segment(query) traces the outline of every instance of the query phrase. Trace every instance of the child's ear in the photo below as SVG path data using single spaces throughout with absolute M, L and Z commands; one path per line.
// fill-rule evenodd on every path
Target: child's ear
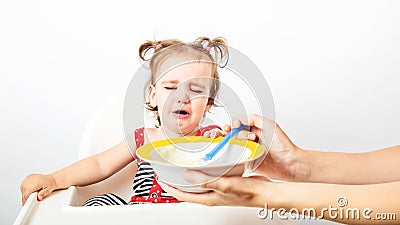
M 152 107 L 156 107 L 157 105 L 156 100 L 155 87 L 156 86 L 150 85 L 148 87 L 148 99 L 150 103 L 150 104 Z

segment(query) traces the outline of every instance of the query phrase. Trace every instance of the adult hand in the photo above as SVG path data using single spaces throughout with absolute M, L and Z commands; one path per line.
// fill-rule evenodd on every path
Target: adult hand
M 188 171 L 185 175 L 185 179 L 192 183 L 197 184 L 202 183 L 201 187 L 212 191 L 204 193 L 191 193 L 185 192 L 170 186 L 160 181 L 159 182 L 163 189 L 178 199 L 184 201 L 202 204 L 210 206 L 222 205 L 231 206 L 239 206 L 262 207 L 266 201 L 270 202 L 273 196 L 269 196 L 266 190 L 270 189 L 270 181 L 266 178 L 261 176 L 249 177 L 234 176 L 228 177 L 220 177 L 217 179 L 197 171 Z
M 56 182 L 52 175 L 32 174 L 30 174 L 23 180 L 21 184 L 20 189 L 22 196 L 22 205 L 24 205 L 30 194 L 34 192 L 39 191 L 38 195 L 37 196 L 38 200 L 40 201 L 54 191 L 56 187 Z
M 224 127 L 225 132 L 229 132 L 233 128 L 237 128 L 242 124 L 250 126 L 250 130 L 248 131 L 243 130 L 238 134 L 237 138 L 256 141 L 263 146 L 266 151 L 268 151 L 267 155 L 247 165 L 247 168 L 259 174 L 275 180 L 296 181 L 303 181 L 309 178 L 310 172 L 309 168 L 302 163 L 301 158 L 301 154 L 302 150 L 294 144 L 292 142 L 278 125 L 273 121 L 258 115 L 248 115 L 250 116 L 237 118 L 232 120 L 232 128 L 229 124 Z

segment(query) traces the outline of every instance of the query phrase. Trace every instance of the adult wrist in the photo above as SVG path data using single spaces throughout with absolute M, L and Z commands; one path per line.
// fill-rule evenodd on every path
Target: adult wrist
M 302 149 L 299 147 L 295 146 L 295 153 L 293 158 L 294 161 L 292 165 L 293 169 L 292 175 L 293 179 L 292 181 L 299 182 L 310 182 L 312 174 L 312 169 L 314 160 L 312 158 L 311 151 Z
M 292 200 L 291 197 L 290 182 L 272 181 L 274 182 L 266 182 L 264 185 L 264 192 L 259 192 L 263 193 L 262 197 L 258 199 L 262 200 L 258 202 L 258 207 L 264 207 L 268 206 L 269 209 L 274 208 L 287 208 Z

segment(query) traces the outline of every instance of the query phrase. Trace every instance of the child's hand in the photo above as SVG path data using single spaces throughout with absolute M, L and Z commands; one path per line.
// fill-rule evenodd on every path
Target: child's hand
M 214 129 L 204 132 L 203 136 L 209 138 L 216 138 L 220 136 L 224 136 L 226 134 L 223 131 L 217 128 L 214 128 Z
M 22 205 L 24 205 L 30 194 L 34 192 L 39 191 L 37 197 L 40 202 L 43 199 L 56 189 L 56 182 L 53 176 L 51 175 L 33 174 L 29 174 L 22 182 L 20 188 L 22 196 Z

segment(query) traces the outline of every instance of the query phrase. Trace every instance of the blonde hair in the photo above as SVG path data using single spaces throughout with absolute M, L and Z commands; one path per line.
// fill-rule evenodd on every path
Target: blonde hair
M 149 65 L 151 73 L 150 77 L 146 84 L 145 91 L 145 98 L 146 100 L 145 105 L 147 110 L 154 112 L 156 118 L 159 124 L 161 123 L 158 113 L 158 106 L 151 106 L 146 88 L 150 85 L 155 85 L 157 79 L 157 75 L 160 74 L 160 67 L 168 58 L 173 57 L 178 54 L 192 57 L 192 59 L 200 61 L 206 57 L 213 64 L 212 70 L 213 84 L 211 88 L 210 95 L 207 104 L 210 105 L 215 105 L 214 99 L 215 99 L 218 93 L 220 85 L 219 76 L 217 69 L 217 67 L 222 68 L 226 66 L 229 58 L 228 47 L 224 38 L 218 37 L 212 40 L 206 37 L 199 37 L 192 43 L 185 43 L 176 39 L 170 39 L 158 41 L 145 41 L 139 48 L 139 58 L 144 61 L 149 61 Z M 150 59 L 145 57 L 152 52 Z

